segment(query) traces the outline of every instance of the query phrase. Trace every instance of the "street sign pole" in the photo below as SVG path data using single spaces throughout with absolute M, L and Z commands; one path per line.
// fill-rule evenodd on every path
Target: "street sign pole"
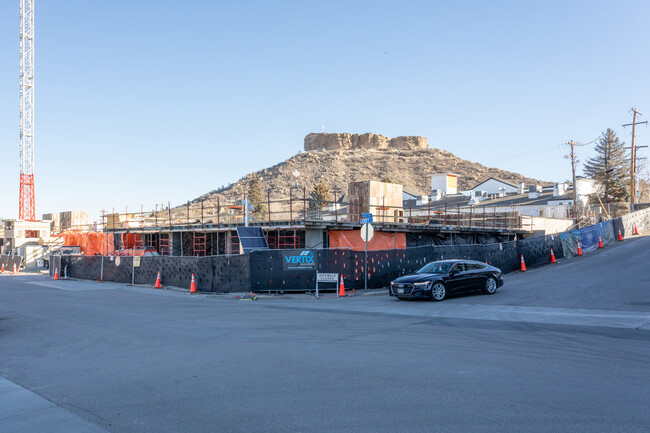
M 367 261 L 368 244 L 369 240 L 371 240 L 374 234 L 374 230 L 371 224 L 372 222 L 372 216 L 369 214 L 364 214 L 364 220 L 363 225 L 360 230 L 360 235 L 365 244 L 364 265 L 364 292 L 368 291 L 367 290 L 368 270 L 368 259 Z
M 367 254 L 368 250 L 368 228 L 369 224 L 365 224 L 365 254 L 364 275 L 364 292 L 367 292 L 367 288 L 368 268 L 368 263 L 367 258 L 368 258 Z

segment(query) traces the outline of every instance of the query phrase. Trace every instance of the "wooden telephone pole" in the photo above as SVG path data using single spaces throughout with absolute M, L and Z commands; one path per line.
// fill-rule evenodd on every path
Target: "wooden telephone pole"
M 621 125 L 624 127 L 628 126 L 632 126 L 632 137 L 630 151 L 630 204 L 632 205 L 636 203 L 636 161 L 637 159 L 636 154 L 636 150 L 643 147 L 649 147 L 647 146 L 635 146 L 635 126 L 638 124 L 647 124 L 649 121 L 640 122 L 636 122 L 637 115 L 643 115 L 634 108 L 630 109 L 633 113 L 633 123 Z
M 567 141 L 566 145 L 570 146 L 571 150 L 570 154 L 564 157 L 571 160 L 572 171 L 573 191 L 573 216 L 576 221 L 578 217 L 577 196 L 576 178 L 575 171 L 577 161 L 574 150 L 575 146 L 582 146 L 583 144 L 578 143 L 572 140 L 568 142 Z

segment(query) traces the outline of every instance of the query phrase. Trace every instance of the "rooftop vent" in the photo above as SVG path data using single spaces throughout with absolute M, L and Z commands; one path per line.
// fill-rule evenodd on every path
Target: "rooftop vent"
M 528 195 L 529 199 L 534 199 L 539 198 L 542 194 L 542 186 L 540 185 L 533 185 L 529 186 L 529 193 Z
M 487 199 L 488 197 L 488 192 L 483 190 L 481 190 L 475 192 L 475 199 L 478 201 L 482 201 Z
M 563 183 L 556 183 L 554 186 L 553 193 L 553 197 L 559 197 L 565 194 L 566 190 L 566 185 Z
M 443 196 L 442 190 L 438 189 L 433 189 L 431 192 L 431 200 L 434 201 L 442 200 Z

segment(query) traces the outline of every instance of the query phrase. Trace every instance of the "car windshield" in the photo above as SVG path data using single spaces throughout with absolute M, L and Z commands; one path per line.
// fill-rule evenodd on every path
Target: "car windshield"
M 444 274 L 448 272 L 453 263 L 447 262 L 433 262 L 426 265 L 416 272 L 419 274 Z

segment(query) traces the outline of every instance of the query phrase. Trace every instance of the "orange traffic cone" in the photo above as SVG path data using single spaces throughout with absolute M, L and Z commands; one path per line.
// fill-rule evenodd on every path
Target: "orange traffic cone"
M 623 241 L 623 237 L 620 228 L 618 231 L 618 241 Z
M 553 249 L 551 247 L 550 252 L 550 263 L 557 263 L 556 260 L 555 256 L 554 255 Z
M 157 277 L 154 288 L 158 289 L 162 288 L 161 283 L 161 274 L 159 270 L 157 276 Z
M 340 297 L 346 296 L 345 288 L 344 283 L 343 277 L 341 274 L 340 278 L 340 282 L 338 294 L 337 296 Z
M 527 270 L 526 267 L 523 254 L 521 256 L 521 269 L 519 269 L 523 272 Z
M 190 293 L 197 293 L 197 290 L 195 281 L 195 277 L 193 273 L 192 272 L 191 285 L 189 294 Z
M 57 268 L 56 266 L 54 276 L 54 280 L 59 280 L 58 266 Z
M 5 271 L 5 265 L 3 262 L 2 265 L 0 269 L 0 273 L 4 273 Z
M 635 221 L 634 226 L 634 233 L 632 234 L 636 235 L 639 235 L 639 232 Z
M 582 243 L 578 242 L 577 253 L 576 255 L 578 256 L 582 256 L 583 254 L 582 247 L 581 249 L 581 244 Z
M 18 272 L 17 267 L 15 262 L 13 265 L 13 274 L 18 274 Z
M 598 249 L 599 248 L 604 248 L 604 247 L 601 236 L 599 235 Z

